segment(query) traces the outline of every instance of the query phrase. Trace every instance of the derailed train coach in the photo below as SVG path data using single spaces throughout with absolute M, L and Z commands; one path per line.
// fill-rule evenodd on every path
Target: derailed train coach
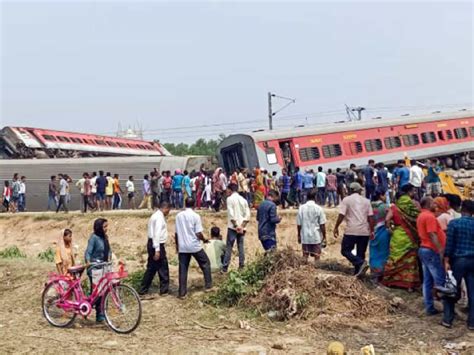
M 9 159 L 28 159 L 35 158 L 40 159 L 78 157 L 121 156 L 171 156 L 164 146 L 157 142 L 153 142 L 142 140 L 83 133 L 60 131 L 47 129 L 26 127 L 14 127 L 8 126 L 0 130 L 0 158 Z
M 119 174 L 122 190 L 125 191 L 125 183 L 129 176 L 134 176 L 137 201 L 142 197 L 142 182 L 145 174 L 150 174 L 155 168 L 159 171 L 174 171 L 178 169 L 191 171 L 206 170 L 212 170 L 216 165 L 211 156 L 187 156 L 183 157 L 173 156 L 163 156 L 161 157 L 108 157 L 86 158 L 40 159 L 0 159 L 0 181 L 6 180 L 11 181 L 13 174 L 17 173 L 26 177 L 26 206 L 28 211 L 42 211 L 46 210 L 48 199 L 48 187 L 51 176 L 61 173 L 69 175 L 74 181 L 70 184 L 71 202 L 68 208 L 75 210 L 80 209 L 80 191 L 75 185 L 76 181 L 81 178 L 84 172 L 92 173 L 101 171 Z
M 347 168 L 352 163 L 359 167 L 367 165 L 369 158 L 392 166 L 400 159 L 406 157 L 417 160 L 435 157 L 440 159 L 445 166 L 455 168 L 474 168 L 474 111 L 463 110 L 458 112 L 403 117 L 391 119 L 376 119 L 351 122 L 339 122 L 300 128 L 255 131 L 249 134 L 237 134 L 226 137 L 218 147 L 219 164 L 229 173 L 238 168 L 247 168 L 252 169 L 257 167 L 271 171 L 277 171 L 285 167 L 291 170 L 298 166 L 302 169 L 315 169 L 322 165 L 324 169 Z

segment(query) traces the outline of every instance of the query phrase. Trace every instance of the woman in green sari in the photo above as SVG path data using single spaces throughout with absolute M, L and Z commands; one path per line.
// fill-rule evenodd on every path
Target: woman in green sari
M 387 214 L 386 219 L 387 227 L 393 232 L 390 241 L 390 254 L 385 268 L 382 282 L 385 286 L 405 288 L 411 290 L 420 286 L 420 279 L 417 255 L 417 251 L 419 246 L 419 239 L 416 226 L 416 220 L 420 212 L 414 203 L 412 199 L 415 194 L 416 190 L 410 183 L 402 187 L 403 193 L 391 207 Z

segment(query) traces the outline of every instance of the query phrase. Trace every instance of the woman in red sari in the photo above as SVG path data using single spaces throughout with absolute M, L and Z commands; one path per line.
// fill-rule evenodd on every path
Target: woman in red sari
M 414 188 L 409 184 L 402 187 L 404 194 L 391 207 L 387 214 L 386 219 L 387 226 L 392 230 L 390 242 L 390 254 L 384 270 L 383 279 L 382 283 L 386 286 L 404 288 L 410 291 L 420 286 L 420 279 L 417 252 L 419 245 L 419 239 L 416 227 L 416 220 L 420 212 L 412 200 L 412 194 L 414 195 Z

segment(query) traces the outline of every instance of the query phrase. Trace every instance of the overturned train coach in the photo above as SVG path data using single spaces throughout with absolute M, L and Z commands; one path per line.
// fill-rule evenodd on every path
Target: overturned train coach
M 156 169 L 160 171 L 173 171 L 177 169 L 192 171 L 197 171 L 201 169 L 212 170 L 216 164 L 211 156 L 189 156 L 183 157 L 169 156 L 161 157 L 101 157 L 93 158 L 35 159 L 0 159 L 0 181 L 11 180 L 14 172 L 26 177 L 26 206 L 28 211 L 46 211 L 48 200 L 48 188 L 51 175 L 56 176 L 60 173 L 69 175 L 74 181 L 70 185 L 71 201 L 69 207 L 72 211 L 80 208 L 80 190 L 74 185 L 84 172 L 90 173 L 102 171 L 118 174 L 122 190 L 126 192 L 125 183 L 130 176 L 134 177 L 137 203 L 142 196 L 143 177 Z M 123 207 L 126 207 L 126 193 L 123 193 Z
M 113 156 L 170 156 L 171 154 L 159 143 L 140 140 L 106 136 L 91 134 L 60 131 L 45 129 L 25 127 L 12 127 L 8 126 L 3 128 L 0 132 L 0 158 L 13 159 L 82 157 Z
M 455 113 L 440 113 L 421 116 L 403 117 L 392 119 L 375 119 L 363 121 L 334 123 L 300 128 L 256 131 L 250 134 L 238 134 L 229 136 L 222 141 L 218 148 L 219 163 L 228 173 L 238 168 L 253 168 L 258 167 L 272 172 L 286 167 L 291 169 L 298 166 L 302 169 L 315 169 L 319 166 L 326 168 L 347 168 L 352 162 L 358 166 L 365 166 L 370 159 L 390 165 L 395 164 L 397 160 L 407 157 L 418 160 L 430 158 L 439 158 L 447 167 L 458 168 L 474 168 L 474 111 L 463 110 Z

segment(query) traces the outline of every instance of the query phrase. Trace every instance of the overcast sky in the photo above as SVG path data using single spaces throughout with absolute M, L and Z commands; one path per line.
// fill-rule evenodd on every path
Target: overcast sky
M 330 2 L 178 2 L 81 2 L 77 1 L 51 2 L 3 2 L 1 6 L 1 126 L 16 125 L 99 133 L 114 133 L 120 123 L 124 126 L 140 123 L 146 131 L 146 137 L 175 142 L 215 137 L 219 133 L 237 133 L 267 126 L 267 91 L 293 98 L 297 101 L 275 117 L 276 127 L 337 121 L 345 118 L 344 104 L 366 107 L 365 117 L 383 116 L 389 117 L 407 112 L 430 112 L 439 108 L 445 111 L 473 106 L 473 6 L 471 2 L 420 3 Z M 277 110 L 286 101 L 275 101 L 274 105 Z

